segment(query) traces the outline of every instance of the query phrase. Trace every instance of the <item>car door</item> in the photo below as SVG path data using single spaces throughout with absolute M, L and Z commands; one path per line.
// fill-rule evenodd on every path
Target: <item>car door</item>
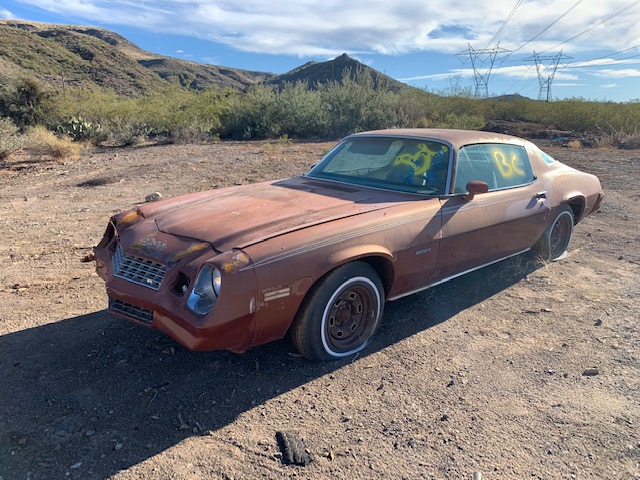
M 549 212 L 541 184 L 534 176 L 526 149 L 520 145 L 495 143 L 469 145 L 462 148 L 457 153 L 453 186 L 454 195 L 443 200 L 442 211 L 442 238 L 437 262 L 438 276 L 443 279 L 459 274 L 526 250 L 533 245 L 544 229 L 545 214 Z M 475 195 L 470 201 L 463 197 L 469 180 L 479 180 L 488 184 L 489 192 Z

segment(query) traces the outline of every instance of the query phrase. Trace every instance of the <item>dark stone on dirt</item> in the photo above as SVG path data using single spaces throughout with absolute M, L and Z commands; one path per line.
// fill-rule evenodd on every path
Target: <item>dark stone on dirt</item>
M 276 439 L 281 452 L 282 452 L 282 464 L 288 464 L 306 466 L 312 461 L 312 455 L 308 452 L 304 443 L 294 432 L 286 431 L 278 431 L 276 434 Z
M 86 187 L 93 187 L 105 185 L 118 182 L 119 180 L 114 177 L 99 177 L 97 178 L 91 179 L 78 183 L 76 186 L 81 188 Z
M 588 368 L 581 374 L 584 376 L 595 376 L 599 375 L 599 370 L 596 368 Z

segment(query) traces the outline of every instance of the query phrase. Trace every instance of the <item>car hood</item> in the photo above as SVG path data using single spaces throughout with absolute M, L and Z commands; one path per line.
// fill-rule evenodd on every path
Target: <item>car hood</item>
M 291 179 L 222 189 L 188 195 L 138 207 L 145 218 L 155 220 L 158 229 L 162 232 L 207 242 L 220 252 L 236 248 L 242 248 L 282 234 L 325 222 L 389 207 L 391 203 L 418 199 L 413 195 L 348 185 L 305 177 L 298 177 Z

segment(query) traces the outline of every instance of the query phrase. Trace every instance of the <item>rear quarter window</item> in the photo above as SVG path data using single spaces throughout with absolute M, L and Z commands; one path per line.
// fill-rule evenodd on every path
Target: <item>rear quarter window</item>
M 471 180 L 480 180 L 487 183 L 490 191 L 527 184 L 534 180 L 531 164 L 525 148 L 517 145 L 503 144 L 478 144 L 465 146 L 459 150 L 454 188 L 454 193 L 465 192 L 467 182 Z
M 539 150 L 539 153 L 542 159 L 545 164 L 549 165 L 553 164 L 557 162 L 557 160 L 553 158 L 553 157 L 541 150 Z

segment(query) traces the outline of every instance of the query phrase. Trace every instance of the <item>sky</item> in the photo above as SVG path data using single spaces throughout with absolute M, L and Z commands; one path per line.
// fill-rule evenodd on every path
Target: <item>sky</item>
M 309 61 L 326 61 L 344 53 L 377 70 L 405 83 L 437 93 L 470 92 L 490 95 L 519 94 L 532 98 L 559 99 L 577 97 L 592 100 L 626 102 L 640 98 L 640 0 L 494 0 L 487 2 L 472 0 L 404 0 L 400 2 L 385 0 L 279 0 L 142 0 L 1 0 L 0 19 L 16 19 L 59 24 L 89 25 L 112 30 L 144 49 L 159 54 L 202 63 L 278 74 L 287 72 Z

